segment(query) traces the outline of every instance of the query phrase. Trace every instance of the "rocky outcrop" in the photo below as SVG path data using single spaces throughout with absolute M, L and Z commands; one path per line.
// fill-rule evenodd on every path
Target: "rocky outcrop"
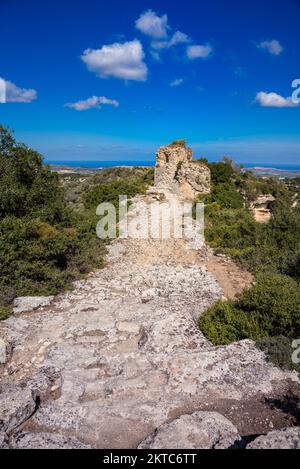
M 210 170 L 205 165 L 193 160 L 192 149 L 184 146 L 177 146 L 172 145 L 163 147 L 158 150 L 156 158 L 155 177 L 154 187 L 149 191 L 153 193 L 157 192 L 165 195 L 169 193 L 174 194 L 181 198 L 193 200 L 198 194 L 210 192 L 210 183 L 211 179 Z
M 170 423 L 159 428 L 142 443 L 140 444 L 139 449 L 165 449 L 169 450 L 182 449 L 227 449 L 237 447 L 241 439 L 238 431 L 231 422 L 218 413 L 212 412 L 197 412 L 190 415 L 184 415 Z
M 270 194 L 266 194 L 258 197 L 255 201 L 251 203 L 250 208 L 252 211 L 254 215 L 256 221 L 260 223 L 265 223 L 269 222 L 272 216 L 271 208 L 272 204 L 276 199 Z
M 280 431 L 276 431 L 272 432 L 265 436 L 262 436 L 258 438 L 252 443 L 247 446 L 247 449 L 252 449 L 259 450 L 264 449 L 268 450 L 273 449 L 283 450 L 294 449 L 300 449 L 300 427 L 293 428 L 288 428 Z

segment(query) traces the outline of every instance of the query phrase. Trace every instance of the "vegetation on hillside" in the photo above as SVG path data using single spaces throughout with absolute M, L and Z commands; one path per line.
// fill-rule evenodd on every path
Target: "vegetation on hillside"
M 72 281 L 80 277 L 96 267 L 104 266 L 105 243 L 96 237 L 96 225 L 99 219 L 96 215 L 96 207 L 103 201 L 118 204 L 118 196 L 126 193 L 129 197 L 145 190 L 147 184 L 151 179 L 151 171 L 132 173 L 130 177 L 123 179 L 117 170 L 115 179 L 109 169 L 102 175 L 97 174 L 90 178 L 76 179 L 75 190 L 71 196 L 72 184 L 66 185 L 65 181 L 43 164 L 43 160 L 40 154 L 22 144 L 16 142 L 12 133 L 0 125 L 0 320 L 6 318 L 9 313 L 11 303 L 16 296 L 55 294 L 70 286 Z
M 266 180 L 256 178 L 250 173 L 235 167 L 227 158 L 224 162 L 208 164 L 212 174 L 212 193 L 202 198 L 206 206 L 206 239 L 215 252 L 229 255 L 255 275 L 255 285 L 245 291 L 235 300 L 215 303 L 200 319 L 200 328 L 214 345 L 221 345 L 248 338 L 258 341 L 266 351 L 270 345 L 270 359 L 287 367 L 296 367 L 291 362 L 291 354 L 283 359 L 282 354 L 290 352 L 292 339 L 300 339 L 300 211 L 298 207 L 292 207 L 293 193 L 290 189 L 290 183 L 272 179 Z M 272 220 L 267 224 L 258 224 L 249 210 L 250 203 L 262 194 L 272 194 L 276 199 L 272 207 Z M 276 340 L 278 340 L 278 356 L 274 353 Z M 290 347 L 283 346 L 288 340 Z
M 178 139 L 180 140 L 175 140 L 168 146 L 173 147 L 186 147 L 186 140 L 184 139 Z

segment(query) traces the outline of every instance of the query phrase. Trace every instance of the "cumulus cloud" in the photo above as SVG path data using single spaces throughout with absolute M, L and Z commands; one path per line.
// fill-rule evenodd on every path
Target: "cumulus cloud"
M 188 36 L 180 31 L 176 31 L 169 42 L 169 46 L 171 47 L 181 43 L 186 43 L 190 42 L 190 40 Z
M 263 49 L 266 50 L 272 55 L 278 56 L 279 55 L 283 52 L 284 49 L 282 45 L 281 45 L 279 41 L 274 39 L 275 40 L 270 40 L 264 41 L 258 44 L 257 46 L 259 49 Z
M 101 109 L 103 105 L 110 105 L 115 107 L 119 107 L 119 102 L 116 100 L 110 99 L 106 97 L 99 97 L 93 96 L 93 97 L 73 103 L 68 103 L 64 106 L 73 109 L 80 112 L 88 110 L 93 108 L 100 109 Z
M 142 14 L 135 23 L 136 28 L 145 35 L 149 36 L 154 39 L 159 39 L 166 38 L 168 34 L 168 30 L 169 28 L 168 23 L 168 19 L 167 15 L 159 16 L 153 11 L 150 9 Z
M 109 45 L 105 45 L 99 49 L 89 49 L 85 50 L 81 58 L 90 71 L 94 72 L 101 78 L 113 77 L 126 80 L 143 81 L 147 79 L 148 70 L 147 66 L 143 61 L 145 56 L 142 45 L 137 39 L 132 41 L 123 43 L 116 43 Z
M 157 50 L 168 49 L 179 44 L 182 44 L 190 42 L 190 40 L 188 36 L 180 31 L 176 31 L 171 37 L 170 39 L 161 41 L 152 41 L 151 46 L 152 48 Z
M 171 82 L 170 85 L 172 87 L 177 87 L 181 85 L 182 83 L 183 85 L 184 79 L 182 78 L 178 79 L 176 79 Z
M 187 50 L 187 54 L 188 58 L 192 60 L 194 59 L 203 58 L 207 58 L 212 54 L 213 50 L 213 48 L 208 44 L 206 45 L 192 45 L 188 46 Z
M 259 104 L 263 107 L 278 108 L 285 108 L 296 107 L 299 105 L 294 102 L 293 103 L 292 97 L 285 98 L 276 93 L 273 92 L 269 93 L 264 92 L 260 92 L 256 95 L 255 102 Z
M 36 90 L 32 89 L 30 89 L 20 88 L 13 83 L 9 81 L 2 79 L 5 84 L 5 101 L 8 103 L 30 103 L 35 100 L 37 99 L 37 94 Z
M 153 59 L 158 61 L 161 59 L 160 52 L 181 44 L 186 44 L 192 41 L 188 36 L 188 35 L 178 30 L 173 33 L 171 32 L 171 28 L 168 23 L 168 16 L 166 15 L 160 16 L 152 10 L 148 10 L 140 16 L 138 20 L 135 23 L 136 28 L 141 32 L 151 38 L 150 54 L 152 55 Z

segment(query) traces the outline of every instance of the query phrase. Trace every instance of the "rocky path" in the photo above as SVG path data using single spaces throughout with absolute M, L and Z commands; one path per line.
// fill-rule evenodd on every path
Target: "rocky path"
M 50 306 L 12 316 L 0 325 L 2 340 L 6 343 L 7 363 L 0 366 L 1 375 L 0 394 L 0 447 L 21 448 L 125 448 L 170 446 L 195 447 L 230 447 L 243 435 L 264 434 L 276 429 L 294 425 L 293 416 L 269 402 L 280 402 L 288 392 L 294 392 L 299 383 L 296 373 L 286 373 L 267 363 L 264 355 L 250 340 L 224 347 L 212 347 L 196 326 L 196 321 L 204 309 L 225 294 L 208 267 L 223 279 L 230 292 L 237 292 L 241 275 L 241 288 L 248 279 L 237 269 L 225 282 L 227 263 L 216 268 L 217 260 L 205 251 L 189 251 L 184 240 L 167 241 L 143 240 L 121 240 L 111 244 L 108 267 L 90 275 L 86 281 L 77 282 L 73 292 L 58 296 Z M 160 432 L 161 428 L 161 443 L 156 441 Z

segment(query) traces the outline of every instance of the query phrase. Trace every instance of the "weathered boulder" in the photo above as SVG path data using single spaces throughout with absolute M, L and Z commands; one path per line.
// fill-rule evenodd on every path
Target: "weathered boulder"
M 247 446 L 247 449 L 276 449 L 280 450 L 293 449 L 300 449 L 300 427 L 296 427 L 292 428 L 288 428 L 280 431 L 275 431 L 270 433 L 265 436 L 262 436 L 258 438 L 253 442 Z
M 143 442 L 139 445 L 139 449 L 226 449 L 236 447 L 241 438 L 235 426 L 228 420 L 220 414 L 213 412 L 196 412 L 191 415 L 184 415 L 170 423 L 162 426 L 158 429 Z
M 202 164 L 193 160 L 192 149 L 184 146 L 175 146 L 171 145 L 162 147 L 158 150 L 156 160 L 155 174 L 154 191 L 161 193 L 170 193 L 186 199 L 194 199 L 199 193 L 210 193 L 210 187 L 211 176 L 209 168 Z
M 50 306 L 54 298 L 53 296 L 48 296 L 50 297 L 19 297 L 14 300 L 13 305 L 13 313 L 15 314 L 19 314 L 35 310 L 41 307 L 43 307 Z

